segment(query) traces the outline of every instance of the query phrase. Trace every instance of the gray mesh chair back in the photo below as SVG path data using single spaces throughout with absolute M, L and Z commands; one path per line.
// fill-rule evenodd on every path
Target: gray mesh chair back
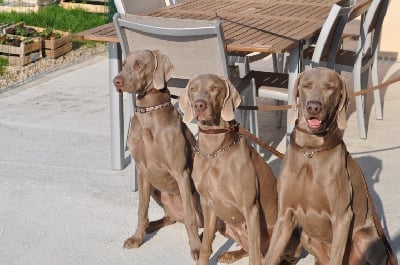
M 144 14 L 149 11 L 166 6 L 166 4 L 165 0 L 114 0 L 115 5 L 119 14 Z
M 116 14 L 114 20 L 116 25 L 117 33 L 120 39 L 123 56 L 134 50 L 146 49 L 151 50 L 159 50 L 164 54 L 168 56 L 174 65 L 174 77 L 188 79 L 200 74 L 214 73 L 229 78 L 227 58 L 224 39 L 220 21 L 216 20 L 212 21 L 142 16 L 127 14 Z

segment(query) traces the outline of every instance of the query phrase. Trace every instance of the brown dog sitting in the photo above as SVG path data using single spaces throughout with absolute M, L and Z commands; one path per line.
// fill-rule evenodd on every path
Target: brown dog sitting
M 138 222 L 136 230 L 133 236 L 125 241 L 124 248 L 138 248 L 142 243 L 145 232 L 150 233 L 164 226 L 177 222 L 184 222 L 188 233 L 191 253 L 194 260 L 198 259 L 201 242 L 198 233 L 198 228 L 202 226 L 202 217 L 199 198 L 191 179 L 193 156 L 191 148 L 195 141 L 194 137 L 182 119 L 179 113 L 171 104 L 170 93 L 165 84 L 171 77 L 173 66 L 168 58 L 159 51 L 140 50 L 129 53 L 124 61 L 122 71 L 113 80 L 114 84 L 118 91 L 128 92 L 137 95 L 135 113 L 131 123 L 131 129 L 129 137 L 129 148 L 136 164 L 137 170 L 139 199 Z M 148 212 L 150 196 L 164 209 L 165 215 L 161 220 L 148 222 Z
M 269 265 L 278 264 L 293 229 L 300 225 L 301 231 L 301 242 L 304 248 L 315 257 L 316 264 L 327 265 L 372 265 L 397 264 L 396 259 L 378 221 L 365 179 L 358 165 L 348 152 L 343 141 L 343 135 L 346 125 L 347 92 L 344 79 L 334 71 L 326 68 L 316 68 L 304 71 L 297 80 L 293 93 L 293 99 L 299 96 L 298 111 L 298 118 L 282 163 L 278 183 L 279 205 L 278 218 L 273 233 L 268 253 L 262 264 Z
M 203 265 L 207 264 L 212 251 L 211 247 L 217 227 L 217 218 L 222 219 L 224 228 L 222 233 L 232 238 L 241 246 L 243 250 L 222 253 L 218 261 L 230 263 L 244 256 L 249 255 L 249 264 L 261 264 L 261 257 L 266 254 L 269 245 L 269 241 L 277 216 L 277 195 L 276 180 L 272 171 L 259 154 L 247 142 L 238 132 L 238 125 L 234 120 L 234 111 L 240 103 L 240 97 L 234 86 L 227 79 L 214 75 L 201 75 L 190 80 L 180 101 L 181 108 L 184 113 L 183 120 L 188 123 L 194 118 L 197 122 L 199 129 L 198 145 L 194 147 L 195 156 L 192 176 L 196 187 L 200 195 L 204 218 L 204 224 L 203 239 L 198 264 Z M 293 240 L 291 256 L 293 256 L 299 242 Z

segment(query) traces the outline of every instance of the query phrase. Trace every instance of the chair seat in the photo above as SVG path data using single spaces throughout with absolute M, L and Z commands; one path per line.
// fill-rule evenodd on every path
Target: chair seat
M 310 63 L 312 59 L 315 50 L 315 46 L 310 46 L 303 50 L 303 63 L 306 65 Z M 326 54 L 322 54 L 320 58 L 320 61 L 327 61 L 327 56 Z
M 340 49 L 337 54 L 335 62 L 337 64 L 345 66 L 351 66 L 351 68 L 353 68 L 355 64 L 356 57 L 357 55 L 355 51 L 347 50 Z M 373 57 L 371 54 L 367 54 L 363 56 L 362 61 L 362 65 L 365 66 L 369 66 L 372 61 Z
M 265 98 L 269 98 L 282 101 L 287 101 L 288 99 L 288 89 L 285 88 L 271 87 L 262 86 L 258 88 L 258 97 Z
M 271 98 L 276 100 L 287 101 L 288 99 L 288 82 L 289 78 L 288 74 L 257 71 L 251 71 L 249 75 L 254 79 L 256 84 L 257 90 L 257 96 L 260 97 Z
M 288 81 L 289 77 L 288 74 L 282 73 L 268 72 L 258 71 L 254 71 L 254 70 L 249 73 L 249 77 L 255 79 L 255 82 L 257 87 L 262 86 L 268 86 L 282 88 L 288 88 Z

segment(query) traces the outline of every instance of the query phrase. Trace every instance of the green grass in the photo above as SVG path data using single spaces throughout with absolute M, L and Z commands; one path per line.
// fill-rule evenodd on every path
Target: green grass
M 15 23 L 24 21 L 25 25 L 46 28 L 50 28 L 75 33 L 104 24 L 109 22 L 108 14 L 89 13 L 81 9 L 68 10 L 56 5 L 52 5 L 37 11 L 39 12 L 19 13 L 14 12 L 8 13 L 4 12 L 0 13 L 0 21 L 7 23 Z
M 6 58 L 2 56 L 0 56 L 0 76 L 2 76 L 4 74 L 6 66 L 8 65 L 8 61 L 7 58 Z

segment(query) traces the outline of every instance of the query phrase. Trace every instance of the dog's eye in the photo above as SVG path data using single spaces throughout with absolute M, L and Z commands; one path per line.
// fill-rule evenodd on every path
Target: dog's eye
M 213 91 L 217 91 L 218 89 L 218 87 L 216 86 L 212 86 L 211 89 Z
M 139 61 L 136 61 L 135 64 L 135 68 L 141 68 L 143 66 L 143 62 Z
M 304 82 L 306 83 L 302 83 L 301 86 L 302 88 L 306 89 L 310 89 L 312 87 L 310 83 L 308 82 Z

